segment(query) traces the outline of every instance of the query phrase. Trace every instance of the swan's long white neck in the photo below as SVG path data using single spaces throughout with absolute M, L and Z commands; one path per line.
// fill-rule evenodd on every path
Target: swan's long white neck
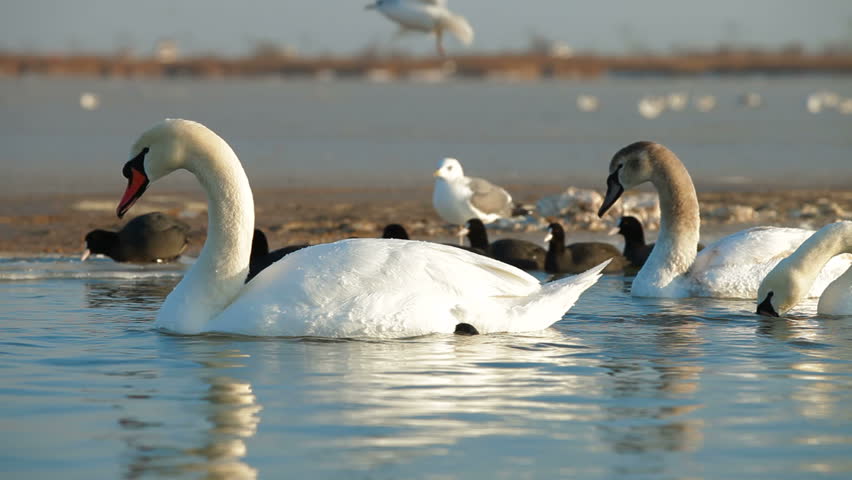
M 252 192 L 246 175 L 236 155 L 226 142 L 217 136 L 205 138 L 205 142 L 188 155 L 186 169 L 195 175 L 206 191 L 208 203 L 208 226 L 205 244 L 197 260 L 162 306 L 157 319 L 157 326 L 180 333 L 192 334 L 200 332 L 208 321 L 222 311 L 237 297 L 243 286 L 247 274 L 254 226 L 254 208 Z
M 807 292 L 827 263 L 835 256 L 846 253 L 852 253 L 852 222 L 845 221 L 827 225 L 815 233 L 799 246 L 795 252 L 781 262 L 776 268 L 786 269 L 802 286 L 807 286 L 802 291 Z M 849 282 L 851 278 L 848 272 L 836 281 Z
M 822 228 L 806 240 L 794 253 L 789 256 L 787 261 L 790 267 L 803 272 L 817 274 L 833 256 L 845 253 L 852 253 L 852 222 L 839 222 Z
M 684 165 L 672 154 L 654 157 L 654 171 L 651 180 L 657 191 L 660 199 L 661 221 L 659 236 L 652 252 L 633 283 L 633 294 L 639 296 L 681 296 L 669 291 L 679 288 L 678 279 L 688 271 L 695 259 L 700 232 L 699 204 L 692 180 Z

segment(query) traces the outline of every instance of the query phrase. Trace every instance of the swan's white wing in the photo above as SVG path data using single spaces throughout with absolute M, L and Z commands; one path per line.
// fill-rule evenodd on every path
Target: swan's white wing
M 508 299 L 523 299 L 540 290 L 539 282 L 527 273 L 506 264 L 460 249 L 433 243 L 384 239 L 353 239 L 306 248 L 285 257 L 262 272 L 247 285 L 239 297 L 226 310 L 209 322 L 206 330 L 253 335 L 352 337 L 403 337 L 439 332 L 451 333 L 459 322 L 481 322 L 476 326 L 483 334 L 492 329 L 482 325 L 488 316 L 500 317 Z
M 848 316 L 852 315 L 852 268 L 848 268 L 846 272 L 835 281 L 828 286 L 821 295 L 818 304 L 818 313 L 826 315 L 839 315 Z M 833 260 L 839 258 L 835 257 Z
M 724 298 L 755 298 L 761 281 L 782 260 L 794 252 L 814 231 L 805 229 L 773 227 L 755 227 L 729 235 L 708 246 L 698 254 L 690 272 L 697 295 Z M 833 258 L 820 274 L 810 292 L 810 296 L 818 296 L 829 283 L 845 271 L 844 265 L 848 268 L 849 260 L 841 256 Z
M 708 246 L 699 253 L 690 271 L 690 276 L 695 285 L 695 295 L 722 298 L 755 298 L 760 282 L 777 263 L 791 254 L 805 240 L 812 235 L 813 231 L 791 228 L 763 227 L 755 227 L 729 235 Z
M 708 270 L 735 264 L 761 264 L 773 261 L 779 261 L 787 256 L 813 234 L 813 230 L 794 228 L 768 227 L 762 226 L 746 229 L 724 237 L 709 245 L 705 249 L 698 253 L 694 265 L 694 270 Z

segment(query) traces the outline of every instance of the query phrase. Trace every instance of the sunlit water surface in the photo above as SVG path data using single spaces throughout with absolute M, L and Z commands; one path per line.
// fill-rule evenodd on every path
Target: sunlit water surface
M 852 471 L 852 318 L 814 318 L 815 303 L 806 304 L 796 319 L 767 320 L 753 315 L 753 302 L 700 299 L 671 301 L 629 298 L 629 279 L 610 275 L 591 288 L 562 320 L 546 331 L 527 334 L 466 337 L 447 335 L 380 341 L 290 338 L 180 337 L 154 331 L 151 324 L 162 299 L 181 276 L 184 266 L 128 267 L 101 260 L 84 263 L 58 258 L 0 260 L 0 470 L 5 478 L 254 478 L 369 479 L 426 478 L 741 479 L 850 478 Z
M 808 96 L 818 91 L 834 92 L 841 98 L 852 98 L 850 76 L 656 77 L 521 83 L 453 81 L 429 86 L 412 82 L 386 84 L 269 79 L 192 79 L 0 77 L 0 161 L 6 175 L 17 180 L 3 185 L 6 194 L 112 192 L 123 187 L 121 169 L 135 137 L 166 116 L 198 120 L 222 135 L 237 152 L 254 187 L 275 188 L 309 185 L 339 185 L 429 187 L 438 160 L 449 155 L 461 159 L 467 173 L 501 183 L 520 182 L 603 187 L 611 156 L 624 145 L 639 140 L 655 140 L 672 148 L 684 161 L 697 184 L 725 188 L 848 187 L 852 176 L 852 116 L 830 108 L 813 115 L 806 108 Z M 683 111 L 668 111 L 653 119 L 642 118 L 636 104 L 647 95 L 688 94 L 690 103 Z M 198 188 L 188 174 L 158 181 L 157 190 Z M 599 111 L 583 114 L 576 105 L 578 95 L 595 95 L 602 103 Z M 715 95 L 717 107 L 702 114 L 691 103 L 703 95 Z M 746 92 L 762 96 L 761 108 L 744 108 L 737 100 Z M 83 92 L 97 95 L 101 107 L 91 111 L 79 107 Z

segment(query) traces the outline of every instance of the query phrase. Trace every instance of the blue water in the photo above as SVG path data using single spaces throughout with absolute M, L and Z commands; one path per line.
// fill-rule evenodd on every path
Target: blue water
M 814 115 L 805 109 L 807 95 L 820 90 L 834 91 L 843 97 L 852 97 L 852 76 L 777 77 L 622 78 L 556 82 L 512 83 L 451 81 L 443 84 L 289 81 L 273 78 L 257 80 L 191 79 L 111 79 L 20 77 L 0 78 L 0 160 L 4 173 L 17 179 L 5 186 L 5 193 L 53 192 L 120 192 L 125 183 L 120 171 L 137 136 L 164 117 L 190 118 L 208 125 L 234 146 L 254 187 L 355 184 L 361 186 L 431 186 L 437 162 L 448 155 L 461 159 L 467 173 L 504 183 L 521 182 L 602 187 L 611 157 L 621 147 L 638 140 L 654 140 L 668 145 L 682 158 L 699 187 L 848 187 L 852 175 L 852 117 L 833 110 Z M 674 92 L 717 96 L 718 107 L 705 114 L 690 106 L 682 112 L 667 112 L 653 120 L 642 118 L 636 104 L 644 95 L 663 95 Z M 595 95 L 601 100 L 600 112 L 582 113 L 576 108 L 577 95 Z M 182 188 L 197 191 L 196 183 L 188 176 L 161 181 L 157 189 Z M 765 106 L 752 110 L 738 105 L 738 96 L 748 92 L 761 94 Z M 100 97 L 100 108 L 90 112 L 79 107 L 82 92 L 92 92 Z
M 564 318 L 546 331 L 523 335 L 458 336 L 440 335 L 392 341 L 340 341 L 282 338 L 260 339 L 216 336 L 182 337 L 157 332 L 150 327 L 161 301 L 183 272 L 184 266 L 128 267 L 101 260 L 81 264 L 67 257 L 0 260 L 0 470 L 3 478 L 111 478 L 512 479 L 527 478 L 640 479 L 850 479 L 852 466 L 852 318 L 815 318 L 815 302 L 806 303 L 794 319 L 765 319 L 752 314 L 754 302 L 704 299 L 672 300 L 629 298 L 629 279 L 609 275 L 588 291 Z

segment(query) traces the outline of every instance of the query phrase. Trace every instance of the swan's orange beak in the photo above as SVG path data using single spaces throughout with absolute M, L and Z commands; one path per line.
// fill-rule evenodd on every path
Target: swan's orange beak
M 125 214 L 142 195 L 148 186 L 149 180 L 144 171 L 144 156 L 149 150 L 145 147 L 141 153 L 126 163 L 123 170 L 123 174 L 128 180 L 128 184 L 115 212 L 119 218 L 122 218 Z

